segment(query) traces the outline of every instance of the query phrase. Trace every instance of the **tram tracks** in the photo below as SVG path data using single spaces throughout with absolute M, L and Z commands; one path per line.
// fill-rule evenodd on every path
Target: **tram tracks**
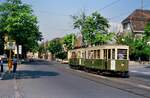
M 70 73 L 74 75 L 76 75 L 82 78 L 95 82 L 99 84 L 102 84 L 109 87 L 121 90 L 122 91 L 130 93 L 136 95 L 141 96 L 141 98 L 150 98 L 150 86 L 146 84 L 147 85 L 143 84 L 142 85 L 142 80 L 140 80 L 137 82 L 138 79 L 133 80 L 135 79 L 133 78 L 119 78 L 107 77 L 94 74 L 85 72 L 83 71 L 71 69 L 69 67 L 63 68 L 65 67 L 56 67 L 58 68 L 64 72 Z

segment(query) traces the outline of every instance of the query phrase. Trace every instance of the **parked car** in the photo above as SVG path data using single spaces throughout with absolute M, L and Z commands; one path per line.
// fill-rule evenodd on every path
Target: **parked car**
M 1 59 L 2 57 L 3 63 L 7 63 L 8 61 L 8 60 L 7 56 L 3 55 L 0 55 Z
M 61 64 L 68 64 L 68 60 L 63 60 L 62 59 Z

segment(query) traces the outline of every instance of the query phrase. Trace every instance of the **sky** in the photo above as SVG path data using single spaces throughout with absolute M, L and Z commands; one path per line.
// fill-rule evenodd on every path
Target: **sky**
M 34 10 L 34 14 L 38 17 L 39 26 L 40 30 L 43 34 L 44 41 L 45 40 L 50 40 L 57 37 L 62 37 L 67 34 L 72 33 L 79 32 L 78 30 L 74 30 L 73 27 L 73 21 L 71 17 L 71 15 L 78 15 L 83 11 L 88 15 L 95 11 L 97 11 L 103 16 L 109 19 L 109 23 L 112 25 L 110 29 L 111 31 L 115 31 L 120 30 L 120 25 L 119 25 L 123 19 L 124 19 L 136 9 L 142 8 L 141 7 L 141 2 L 142 0 L 22 0 L 23 2 L 28 4 L 31 5 L 33 10 Z M 145 9 L 150 9 L 150 0 L 143 0 L 143 7 Z

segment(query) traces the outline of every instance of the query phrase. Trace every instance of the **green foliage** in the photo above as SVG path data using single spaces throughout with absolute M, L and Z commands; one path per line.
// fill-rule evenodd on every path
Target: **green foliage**
M 78 28 L 81 32 L 82 30 L 83 29 L 85 24 L 86 16 L 84 12 L 82 12 L 81 15 L 77 16 L 72 16 L 74 22 L 73 25 L 75 29 Z
M 30 5 L 25 4 L 20 1 L 22 0 L 7 0 L 7 2 L 1 3 L 0 6 L 0 20 L 2 23 L 1 25 L 0 23 L 1 31 L 7 33 L 9 35 L 9 39 L 14 40 L 15 40 L 17 45 L 22 45 L 23 47 L 23 49 L 32 51 L 33 49 L 33 52 L 36 48 L 38 40 L 40 40 L 42 36 L 41 33 L 40 31 L 39 33 L 39 28 L 37 24 L 37 18 L 34 14 L 33 16 L 33 10 L 32 10 Z
M 4 33 L 0 32 L 0 54 L 1 56 L 4 52 L 4 45 L 3 34 Z
M 93 12 L 95 13 L 92 13 L 92 15 L 86 16 L 85 13 L 83 13 L 79 16 L 73 16 L 73 18 L 74 24 L 73 22 L 74 28 L 78 28 L 82 34 L 83 38 L 83 42 L 88 44 L 89 45 L 94 44 L 99 42 L 100 43 L 107 42 L 105 41 L 109 38 L 105 38 L 102 40 L 100 40 L 100 37 L 107 36 L 106 34 L 108 33 L 107 30 L 109 26 L 107 19 L 102 16 L 97 12 Z
M 69 34 L 63 37 L 63 43 L 65 48 L 67 48 L 67 50 L 73 49 L 74 45 L 74 42 L 76 38 L 75 39 L 75 34 Z
M 150 23 L 148 23 L 145 28 L 144 36 L 145 35 L 144 37 L 145 41 L 150 41 Z
M 62 51 L 62 46 L 61 39 L 57 38 L 52 40 L 48 43 L 48 49 L 52 54 L 56 54 Z
M 106 42 L 112 40 L 113 36 L 114 38 L 115 33 L 101 34 L 103 33 L 96 33 L 95 38 L 95 42 L 93 43 L 98 44 L 103 44 L 108 43 Z
M 44 46 L 44 43 L 40 44 L 38 48 L 38 52 L 41 53 L 41 54 L 46 52 L 46 50 Z
M 150 55 L 150 47 L 147 43 L 148 40 L 146 39 L 150 36 L 146 34 L 145 33 L 143 38 L 137 38 L 133 37 L 132 33 L 128 33 L 125 35 L 121 35 L 116 37 L 117 43 L 120 44 L 128 45 L 130 50 L 128 51 L 130 51 L 129 54 L 131 58 L 132 59 L 136 59 L 136 60 L 140 57 L 144 60 L 148 60 L 148 59 Z M 145 31 L 148 32 L 150 31 Z
M 55 55 L 57 59 L 58 58 L 63 60 L 67 58 L 67 52 L 61 51 L 63 52 L 60 52 Z

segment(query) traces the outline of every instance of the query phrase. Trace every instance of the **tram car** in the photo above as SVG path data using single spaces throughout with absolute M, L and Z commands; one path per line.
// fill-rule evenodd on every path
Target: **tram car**
M 85 48 L 81 48 L 75 49 L 68 51 L 68 56 L 69 64 L 71 68 L 79 69 L 91 71 L 91 70 L 96 72 L 97 73 L 103 73 L 118 74 L 124 77 L 129 77 L 128 71 L 129 53 L 129 47 L 125 45 L 103 45 L 99 46 L 94 46 Z

